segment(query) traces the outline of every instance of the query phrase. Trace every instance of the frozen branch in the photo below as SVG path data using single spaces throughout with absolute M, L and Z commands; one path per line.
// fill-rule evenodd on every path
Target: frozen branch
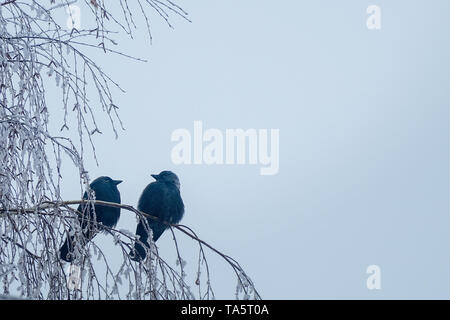
M 180 298 L 190 299 L 195 297 L 186 283 L 183 269 L 185 262 L 181 257 L 178 246 L 175 230 L 196 241 L 199 247 L 198 273 L 195 285 L 200 286 L 200 275 L 203 268 L 206 273 L 206 287 L 203 293 L 200 289 L 197 298 L 201 299 L 214 298 L 214 293 L 212 288 L 207 258 L 204 250 L 204 246 L 221 257 L 232 269 L 236 275 L 239 289 L 245 298 L 253 294 L 253 298 L 261 299 L 251 280 L 246 274 L 238 262 L 198 237 L 192 229 L 184 225 L 178 224 L 170 224 L 164 221 L 159 221 L 170 226 L 178 258 L 177 264 L 181 270 L 177 271 L 161 258 L 153 241 L 150 247 L 149 260 L 142 262 L 132 262 L 127 254 L 133 245 L 133 241 L 138 241 L 133 234 L 112 228 L 106 228 L 118 245 L 120 245 L 126 261 L 133 270 L 141 270 L 145 271 L 136 278 L 146 277 L 150 279 L 155 276 L 151 272 L 157 272 L 158 265 L 162 276 L 169 276 L 171 287 L 176 287 L 175 291 L 181 292 Z M 69 207 L 73 205 L 78 205 L 82 203 L 88 203 L 105 206 L 120 208 L 133 213 L 140 218 L 159 219 L 136 209 L 132 206 L 96 200 L 79 200 L 75 201 L 47 201 L 36 207 L 25 209 L 0 209 L 0 217 L 15 215 L 25 216 L 30 215 L 40 215 L 47 219 L 67 219 L 70 226 L 69 220 L 75 220 L 76 215 L 82 214 Z M 165 282 L 158 280 L 159 285 L 150 286 L 150 282 L 148 282 L 149 287 L 140 288 L 138 292 L 147 292 L 143 296 L 149 295 L 150 298 L 171 298 L 176 297 Z M 14 246 L 24 247 L 18 242 L 0 235 L 0 239 Z M 41 261 L 42 257 L 27 250 L 29 257 L 34 260 Z M 58 247 L 50 249 L 44 247 L 44 251 L 58 252 Z M 130 291 L 127 295 L 136 297 L 137 293 Z M 104 298 L 113 298 L 114 294 L 108 294 Z M 60 210 L 67 211 L 68 215 L 61 214 Z M 102 257 L 101 249 L 94 245 Z M 138 288 L 140 283 L 135 283 L 132 287 Z M 110 267 L 106 265 L 108 272 L 113 273 Z M 64 230 L 60 235 L 64 235 L 68 230 Z M 90 253 L 80 254 L 88 256 Z M 70 292 L 69 288 L 63 292 Z M 121 237 L 127 239 L 121 241 Z M 52 260 L 58 260 L 57 256 Z M 116 274 L 113 278 L 120 276 Z
M 92 156 L 96 159 L 93 137 L 105 130 L 96 119 L 106 117 L 115 136 L 123 127 L 114 95 L 125 91 L 120 84 L 113 80 L 92 55 L 93 50 L 127 59 L 145 60 L 119 50 L 117 37 L 122 33 L 132 39 L 139 24 L 144 24 L 151 42 L 151 26 L 154 17 L 172 27 L 172 16 L 189 21 L 187 12 L 170 0 L 138 0 L 134 1 L 79 0 L 17 1 L 0 1 L 0 294 L 4 297 L 14 296 L 33 299 L 214 299 L 206 251 L 219 256 L 233 269 L 237 279 L 236 298 L 260 298 L 253 284 L 237 261 L 200 239 L 192 229 L 183 225 L 169 225 L 178 259 L 174 267 L 161 257 L 155 244 L 151 242 L 146 261 L 136 263 L 130 259 L 129 252 L 134 242 L 139 240 L 129 231 L 103 227 L 104 231 L 111 236 L 120 253 L 112 258 L 100 248 L 95 239 L 82 246 L 75 246 L 75 263 L 66 271 L 67 265 L 59 259 L 59 248 L 64 238 L 70 233 L 83 243 L 81 226 L 78 221 L 79 212 L 70 207 L 85 201 L 63 201 L 61 195 L 62 165 L 75 167 L 79 173 L 80 191 L 89 187 L 90 179 L 84 160 L 86 146 L 90 147 Z M 185 265 L 177 237 L 181 234 L 194 240 L 199 250 L 194 284 L 198 289 L 195 295 L 188 284 Z M 57 22 L 58 9 L 68 13 L 68 21 L 77 20 L 72 10 L 75 3 L 83 13 L 83 26 L 75 24 L 70 28 Z M 141 218 L 149 216 L 131 206 L 95 201 L 97 205 L 116 206 Z M 79 271 L 79 283 L 73 283 L 73 276 Z M 54 95 L 59 94 L 61 98 L 55 102 Z M 50 118 L 60 121 L 52 124 Z M 60 128 L 58 133 L 53 131 L 55 127 Z

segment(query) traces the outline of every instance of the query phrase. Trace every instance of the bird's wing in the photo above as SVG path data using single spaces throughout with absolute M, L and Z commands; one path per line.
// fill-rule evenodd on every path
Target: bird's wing
M 138 207 L 139 210 L 156 217 L 162 220 L 165 220 L 165 215 L 167 203 L 168 189 L 165 183 L 157 182 L 153 182 L 146 187 L 143 192 L 139 200 Z M 158 239 L 164 231 L 167 226 L 160 222 L 154 220 L 148 217 L 147 222 L 149 226 L 153 232 L 153 238 L 155 242 Z M 145 230 L 142 228 L 140 231 L 142 236 L 146 238 L 147 236 Z
M 153 182 L 146 187 L 143 192 L 139 200 L 138 205 L 138 209 L 146 213 L 157 217 L 161 217 L 160 215 L 164 208 L 164 200 L 167 192 L 167 188 L 164 183 L 158 182 Z

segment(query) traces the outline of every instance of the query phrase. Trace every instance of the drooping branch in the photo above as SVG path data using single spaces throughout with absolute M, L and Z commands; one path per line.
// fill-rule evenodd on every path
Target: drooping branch
M 183 274 L 183 268 L 184 262 L 179 254 L 177 241 L 173 229 L 177 230 L 198 243 L 201 257 L 200 261 L 206 263 L 206 268 L 208 275 L 208 279 L 207 283 L 208 287 L 207 293 L 211 292 L 213 297 L 212 287 L 210 287 L 209 272 L 209 267 L 203 247 L 206 247 L 219 256 L 230 266 L 236 275 L 238 282 L 238 290 L 244 291 L 244 299 L 249 299 L 252 293 L 254 299 L 261 299 L 261 298 L 252 281 L 247 275 L 243 269 L 237 261 L 228 255 L 222 252 L 203 240 L 194 232 L 192 228 L 182 224 L 171 224 L 156 217 L 148 214 L 137 209 L 130 205 L 109 202 L 97 200 L 73 200 L 69 201 L 45 201 L 39 205 L 32 208 L 0 209 L 0 216 L 10 215 L 37 214 L 37 215 L 50 216 L 58 215 L 60 207 L 66 209 L 80 216 L 82 213 L 70 207 L 72 205 L 89 204 L 120 208 L 133 213 L 142 219 L 148 218 L 165 224 L 170 228 L 177 251 L 178 258 L 177 263 L 181 269 L 181 274 Z M 118 233 L 132 241 L 139 241 L 133 235 L 117 229 L 101 226 L 107 229 L 110 234 Z M 127 243 L 121 243 L 129 250 L 132 247 Z M 30 252 L 30 255 L 36 257 L 38 256 Z M 199 280 L 197 277 L 196 284 L 199 285 Z M 167 262 L 159 262 L 165 264 Z M 173 271 L 172 267 L 168 267 Z M 201 296 L 198 298 L 205 298 Z

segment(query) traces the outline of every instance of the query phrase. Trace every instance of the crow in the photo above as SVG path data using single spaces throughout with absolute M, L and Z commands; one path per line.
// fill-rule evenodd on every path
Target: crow
M 180 183 L 177 175 L 170 171 L 163 171 L 157 175 L 151 175 L 156 181 L 153 182 L 146 186 L 138 202 L 138 209 L 143 212 L 158 218 L 158 220 L 148 218 L 140 220 L 135 233 L 139 236 L 139 240 L 149 249 L 148 234 L 147 230 L 151 229 L 155 243 L 166 229 L 169 226 L 163 222 L 171 224 L 176 224 L 182 219 L 184 212 L 184 205 L 180 193 Z M 134 249 L 129 253 L 132 260 L 137 261 L 144 260 L 146 256 L 146 251 L 140 242 L 135 242 Z
M 94 205 L 86 203 L 83 203 L 79 205 L 77 210 L 80 214 L 78 218 L 80 224 L 83 232 L 82 236 L 83 244 L 84 245 L 94 237 L 98 231 L 102 231 L 106 230 L 101 226 L 114 227 L 117 223 L 120 216 L 120 208 L 111 207 L 99 205 L 98 204 Z M 95 199 L 98 200 L 121 204 L 120 193 L 117 187 L 122 181 L 120 180 L 114 180 L 109 177 L 103 176 L 96 179 L 90 184 L 90 188 L 95 194 Z M 74 235 L 69 235 L 60 249 L 60 258 L 67 262 L 72 262 L 74 258 L 74 254 L 73 253 L 76 239 Z M 82 199 L 88 199 L 88 195 L 86 191 Z

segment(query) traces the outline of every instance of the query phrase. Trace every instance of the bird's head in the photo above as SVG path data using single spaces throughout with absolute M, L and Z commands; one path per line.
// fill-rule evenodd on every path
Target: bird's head
M 151 175 L 156 181 L 170 183 L 174 184 L 179 190 L 180 188 L 180 183 L 179 179 L 176 174 L 170 171 L 163 171 L 159 174 L 158 175 L 154 174 Z
M 124 181 L 120 180 L 114 180 L 107 176 L 103 176 L 98 178 L 93 182 L 98 182 L 106 184 L 113 186 L 116 186 L 122 182 Z

